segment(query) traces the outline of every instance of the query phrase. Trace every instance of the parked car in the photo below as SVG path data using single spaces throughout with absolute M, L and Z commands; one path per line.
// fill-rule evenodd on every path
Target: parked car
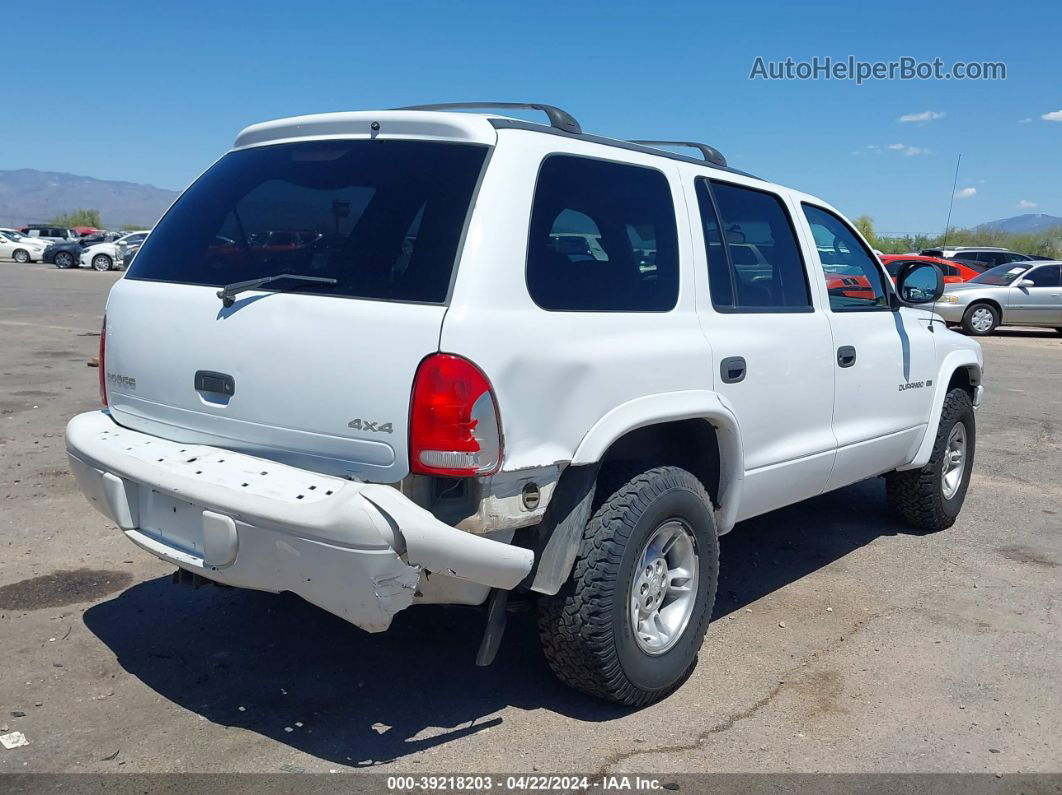
M 38 262 L 42 260 L 45 243 L 39 240 L 15 235 L 5 231 L 0 231 L 0 257 L 13 259 L 19 263 Z
M 19 228 L 20 233 L 28 237 L 52 241 L 75 240 L 78 236 L 74 230 L 66 227 L 49 225 L 28 225 Z
M 894 281 L 904 266 L 914 262 L 929 262 L 935 264 L 942 272 L 946 284 L 967 282 L 977 276 L 983 271 L 972 268 L 960 261 L 920 255 L 883 255 L 881 259 L 886 270 Z
M 80 254 L 79 263 L 81 267 L 90 267 L 99 271 L 106 271 L 121 266 L 121 256 L 119 252 L 132 242 L 140 243 L 147 235 L 148 231 L 138 231 L 127 234 L 113 242 L 98 243 L 85 247 Z
M 43 252 L 42 261 L 49 264 L 53 264 L 60 269 L 67 269 L 77 267 L 84 247 L 80 239 L 74 240 L 51 242 Z
M 115 254 L 116 260 L 123 269 L 127 267 L 132 258 L 149 233 L 149 230 L 138 230 L 124 235 L 115 242 Z
M 1020 261 L 1026 261 L 1032 258 L 1028 255 L 1011 251 L 1005 248 L 993 247 L 959 246 L 952 247 L 926 249 L 921 252 L 922 255 L 950 259 L 956 259 L 970 267 L 986 270 L 995 266 Z
M 948 286 L 934 309 L 947 322 L 961 325 L 966 333 L 977 336 L 989 335 L 1000 325 L 1042 326 L 1054 328 L 1062 334 L 1062 268 L 1058 262 L 1020 261 L 994 267 L 965 284 Z
M 587 134 L 559 108 L 522 105 L 548 111 L 550 126 L 488 114 L 445 112 L 450 106 L 304 116 L 255 125 L 171 206 L 109 295 L 100 343 L 100 390 L 105 409 L 78 415 L 65 430 L 71 468 L 82 491 L 132 542 L 193 578 L 268 591 L 292 592 L 370 632 L 386 630 L 395 614 L 417 603 L 490 604 L 477 662 L 490 663 L 501 637 L 510 592 L 536 604 L 545 658 L 562 681 L 595 696 L 631 705 L 649 704 L 675 690 L 691 671 L 711 616 L 720 570 L 718 538 L 738 521 L 877 475 L 886 475 L 887 502 L 900 519 L 926 532 L 949 528 L 961 510 L 972 470 L 982 367 L 979 344 L 934 322 L 928 307 L 944 290 L 939 269 L 920 262 L 892 284 L 864 239 L 840 213 L 821 200 L 730 168 L 716 150 L 699 144 L 703 159 Z M 813 241 L 824 241 L 838 264 L 860 273 L 871 296 L 828 292 L 822 261 Z M 272 252 L 266 266 L 248 244 L 262 232 L 310 225 L 315 243 Z M 557 249 L 573 214 L 605 255 Z M 755 245 L 753 268 L 737 268 L 731 245 Z

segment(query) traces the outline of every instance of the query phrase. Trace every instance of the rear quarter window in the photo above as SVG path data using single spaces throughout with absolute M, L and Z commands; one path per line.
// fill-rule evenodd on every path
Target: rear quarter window
M 526 273 L 529 294 L 539 307 L 553 311 L 663 312 L 674 308 L 680 290 L 676 223 L 671 191 L 667 178 L 656 169 L 576 156 L 554 155 L 543 160 L 536 187 L 529 234 Z

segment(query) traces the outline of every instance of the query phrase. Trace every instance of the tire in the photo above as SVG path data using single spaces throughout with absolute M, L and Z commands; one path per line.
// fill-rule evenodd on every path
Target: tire
M 630 706 L 643 706 L 663 698 L 675 690 L 692 671 L 711 616 L 717 588 L 719 552 L 717 532 L 709 497 L 700 481 L 682 468 L 637 466 L 618 468 L 605 467 L 599 479 L 597 495 L 601 503 L 586 526 L 571 578 L 557 595 L 539 600 L 539 635 L 548 665 L 562 682 L 592 696 Z M 656 607 L 672 608 L 669 620 L 674 620 L 667 642 L 650 650 L 651 634 L 635 630 L 634 600 L 637 593 L 638 608 L 656 598 Z M 645 545 L 675 533 L 663 570 L 646 564 L 650 552 Z M 676 556 L 694 572 L 693 577 L 674 576 Z M 642 578 L 649 571 L 657 572 L 652 579 Z M 661 589 L 660 574 L 668 585 Z
M 113 265 L 112 258 L 105 254 L 97 254 L 92 259 L 91 264 L 94 269 L 98 271 L 107 271 L 111 269 Z
M 983 302 L 979 302 L 971 305 L 963 315 L 962 327 L 966 334 L 973 336 L 986 336 L 992 333 L 999 325 L 1000 317 L 999 311 L 993 305 Z
M 68 269 L 73 267 L 76 265 L 73 255 L 68 252 L 63 251 L 56 254 L 54 258 L 54 263 L 57 268 L 64 269 Z
M 27 251 L 22 249 L 16 249 L 13 253 L 13 257 L 14 261 L 20 264 L 25 264 L 30 261 L 30 257 Z
M 955 388 L 946 395 L 931 457 L 928 463 L 921 469 L 890 473 L 886 478 L 887 503 L 891 512 L 898 518 L 913 528 L 927 532 L 936 532 L 952 527 L 961 509 L 968 489 L 974 461 L 976 445 L 975 417 L 970 396 L 964 389 Z M 945 458 L 950 452 L 959 426 L 964 443 L 961 473 L 953 481 L 953 490 L 949 489 L 945 469 Z

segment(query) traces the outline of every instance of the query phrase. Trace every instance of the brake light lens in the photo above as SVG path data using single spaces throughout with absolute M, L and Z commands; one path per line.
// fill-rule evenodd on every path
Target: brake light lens
M 502 442 L 499 417 L 491 385 L 486 376 L 468 360 L 452 354 L 434 354 L 421 362 L 414 381 L 410 425 L 410 471 L 426 474 L 466 477 L 495 473 L 499 467 L 502 457 Z
M 106 377 L 105 354 L 107 329 L 106 322 L 106 314 L 104 316 L 101 328 L 98 361 L 99 387 L 101 403 L 104 407 L 108 407 L 108 400 L 106 382 Z

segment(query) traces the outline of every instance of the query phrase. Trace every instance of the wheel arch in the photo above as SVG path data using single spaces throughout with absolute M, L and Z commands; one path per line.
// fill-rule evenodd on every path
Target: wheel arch
M 644 457 L 655 457 L 654 462 L 683 466 L 699 477 L 713 500 L 719 532 L 723 534 L 732 528 L 736 517 L 744 471 L 743 452 L 737 417 L 717 393 L 705 390 L 690 390 L 640 398 L 621 404 L 603 416 L 586 434 L 576 450 L 572 460 L 572 465 L 600 464 L 608 461 L 634 457 L 634 451 L 646 450 Z M 700 445 L 707 445 L 707 450 L 699 451 Z M 678 445 L 668 444 L 678 440 Z
M 1003 325 L 1006 320 L 1006 314 L 1005 309 L 999 301 L 993 298 L 979 298 L 972 300 L 968 306 L 963 311 L 963 319 L 970 310 L 970 309 L 978 304 L 986 304 L 992 307 L 997 313 L 999 317 L 999 325 Z
M 713 501 L 713 512 L 718 533 L 723 534 L 733 528 L 737 514 L 744 471 L 742 450 L 736 417 L 715 392 L 687 391 L 636 399 L 608 411 L 585 435 L 561 478 L 532 542 L 536 551 L 534 568 L 524 583 L 530 590 L 547 595 L 555 595 L 569 577 L 594 500 L 598 473 L 602 465 L 627 460 L 646 460 L 655 465 L 665 464 L 682 467 L 700 480 Z
M 962 388 L 969 393 L 972 401 L 976 401 L 977 391 L 981 384 L 982 372 L 982 365 L 976 351 L 971 349 L 951 351 L 944 359 L 938 370 L 932 407 L 921 443 L 913 459 L 907 464 L 896 469 L 901 471 L 922 468 L 930 459 L 945 398 L 948 392 L 956 387 Z

